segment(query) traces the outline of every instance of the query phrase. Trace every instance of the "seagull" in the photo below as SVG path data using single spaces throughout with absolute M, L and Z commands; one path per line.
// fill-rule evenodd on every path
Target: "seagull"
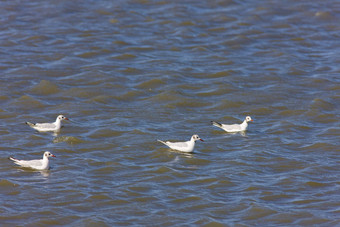
M 213 125 L 218 127 L 226 131 L 227 132 L 241 132 L 246 130 L 248 126 L 248 122 L 249 122 L 253 121 L 250 116 L 247 116 L 244 121 L 240 124 L 234 124 L 230 125 L 218 123 L 219 122 L 211 121 L 211 122 Z
M 69 120 L 69 119 L 62 115 L 59 115 L 56 119 L 56 121 L 52 123 L 35 123 L 27 122 L 25 123 L 31 127 L 31 128 L 36 129 L 36 130 L 41 132 L 52 131 L 59 131 L 61 127 L 61 121 L 64 120 Z
M 195 144 L 195 141 L 199 140 L 203 141 L 197 134 L 193 135 L 189 141 L 183 142 L 172 142 L 166 141 L 166 142 L 159 140 L 158 141 L 164 144 L 174 150 L 180 151 L 183 152 L 189 152 L 187 153 L 193 152 Z
M 43 155 L 43 159 L 35 160 L 19 160 L 15 158 L 11 157 L 8 158 L 13 161 L 14 161 L 14 163 L 23 167 L 26 167 L 38 170 L 48 170 L 49 168 L 49 157 L 57 157 L 48 151 L 45 151 Z

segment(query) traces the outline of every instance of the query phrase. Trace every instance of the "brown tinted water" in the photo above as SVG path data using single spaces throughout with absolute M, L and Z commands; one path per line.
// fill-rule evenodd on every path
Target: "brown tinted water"
M 31 226 L 67 225 L 72 226 L 220 226 L 309 226 L 314 225 L 335 226 L 340 224 L 339 118 L 340 6 L 338 1 L 150 1 L 14 1 L 1 1 L 0 14 L 0 174 L 0 186 L 2 205 L 0 209 L 0 222 L 2 226 L 26 225 Z M 7 159 L 11 155 L 24 159 L 40 158 L 46 149 L 58 157 L 51 160 L 51 171 L 41 172 L 17 167 Z M 188 140 L 195 132 L 205 141 L 196 143 L 195 153 L 189 155 L 171 151 L 156 140 Z M 59 134 L 34 132 L 24 122 L 53 122 L 59 113 L 71 118 Z M 245 134 L 228 134 L 211 125 L 211 120 L 227 123 L 239 123 L 249 114 L 254 120 Z

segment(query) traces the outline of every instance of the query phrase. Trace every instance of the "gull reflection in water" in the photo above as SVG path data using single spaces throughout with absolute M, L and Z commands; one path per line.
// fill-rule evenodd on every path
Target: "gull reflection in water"
M 51 167 L 50 169 L 46 170 L 37 170 L 25 167 L 16 167 L 18 168 L 17 171 L 20 172 L 33 173 L 34 175 L 33 179 L 34 178 L 41 178 L 41 177 L 45 179 L 46 178 L 48 178 L 51 174 L 51 170 L 50 172 Z M 41 173 L 39 174 L 34 174 L 36 173 Z
M 171 152 L 174 153 L 179 154 L 188 158 L 193 158 L 194 156 L 194 152 L 189 152 L 191 153 L 185 152 L 183 152 L 175 150 L 170 149 Z M 178 156 L 176 158 L 178 161 Z
M 225 133 L 228 135 L 234 135 L 239 134 L 244 137 L 247 137 L 246 131 L 242 131 L 238 132 L 226 132 L 228 133 L 224 132 Z
M 53 132 L 53 136 L 56 137 L 60 135 L 60 130 L 55 131 Z
M 36 172 L 40 172 L 43 177 L 45 178 L 49 177 L 51 173 L 50 170 L 40 170 L 42 171 L 38 171 Z

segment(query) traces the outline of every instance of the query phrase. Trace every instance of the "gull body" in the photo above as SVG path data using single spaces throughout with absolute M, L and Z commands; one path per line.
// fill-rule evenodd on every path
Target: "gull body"
M 45 151 L 43 155 L 43 159 L 35 160 L 20 160 L 13 157 L 9 157 L 10 160 L 14 161 L 14 163 L 23 167 L 26 167 L 38 170 L 48 170 L 49 168 L 49 157 L 57 157 L 48 151 Z
M 211 122 L 214 126 L 218 127 L 226 131 L 227 132 L 239 132 L 246 131 L 246 130 L 248 126 L 248 122 L 249 122 L 253 121 L 250 116 L 247 116 L 244 121 L 240 124 L 230 124 L 232 125 L 217 123 L 219 122 L 211 121 Z
M 56 119 L 56 121 L 52 123 L 36 123 L 26 122 L 26 124 L 30 126 L 32 128 L 36 130 L 41 132 L 54 131 L 59 131 L 61 127 L 61 121 L 65 120 L 69 120 L 69 119 L 62 115 L 59 115 Z
M 198 140 L 204 141 L 198 136 L 199 135 L 195 135 L 197 134 L 193 135 L 189 141 L 183 142 L 174 142 L 166 141 L 166 142 L 159 140 L 158 141 L 162 143 L 172 149 L 175 150 L 183 152 L 189 152 L 187 153 L 193 152 L 195 146 L 195 142 Z

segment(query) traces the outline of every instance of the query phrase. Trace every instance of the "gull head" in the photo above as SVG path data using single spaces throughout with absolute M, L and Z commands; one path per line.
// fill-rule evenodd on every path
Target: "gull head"
M 192 136 L 192 138 L 194 141 L 201 140 L 199 141 L 204 141 L 204 140 L 200 138 L 197 134 L 196 134 Z
M 68 118 L 63 115 L 60 115 L 56 118 L 60 120 L 60 121 L 65 120 L 70 120 Z
M 44 157 L 48 158 L 51 157 L 57 157 L 48 151 L 45 152 L 44 153 Z
M 245 120 L 247 121 L 245 122 L 249 122 L 253 121 L 250 116 L 247 116 Z

